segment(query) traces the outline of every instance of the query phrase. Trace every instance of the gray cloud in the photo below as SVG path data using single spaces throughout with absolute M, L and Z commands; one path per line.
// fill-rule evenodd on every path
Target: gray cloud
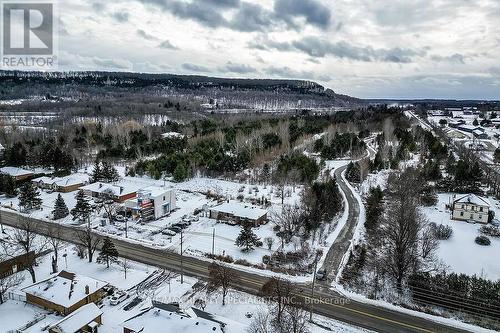
M 257 71 L 256 69 L 250 66 L 245 64 L 241 64 L 233 63 L 230 61 L 228 62 L 227 62 L 225 66 L 219 68 L 219 71 L 226 73 L 232 73 L 243 74 L 256 73 Z
M 408 63 L 413 62 L 413 58 L 417 56 L 425 56 L 427 49 L 412 50 L 414 49 L 405 49 L 397 47 L 389 49 L 376 49 L 370 46 L 356 46 L 344 41 L 337 42 L 333 43 L 317 37 L 310 36 L 291 42 L 276 42 L 265 38 L 249 44 L 250 48 L 284 51 L 299 51 L 306 54 L 311 57 L 322 58 L 322 57 L 331 56 L 366 62 L 375 62 L 373 61 L 400 63 Z
M 330 81 L 331 79 L 328 75 L 317 75 L 311 71 L 298 71 L 286 66 L 282 67 L 270 66 L 264 70 L 265 73 L 273 77 L 277 77 L 287 79 L 296 79 L 313 80 Z
M 191 72 L 204 73 L 210 73 L 211 71 L 210 69 L 204 66 L 202 66 L 190 63 L 184 63 L 183 65 L 182 63 L 182 68 L 186 70 Z
M 165 40 L 161 42 L 158 47 L 163 49 L 178 50 L 178 47 L 174 46 L 169 40 Z
M 448 56 L 433 55 L 431 56 L 431 60 L 438 62 L 449 62 L 459 64 L 465 64 L 465 59 L 466 61 L 467 56 L 461 54 L 455 53 L 455 54 Z
M 247 3 L 243 3 L 240 9 L 234 16 L 229 24 L 230 27 L 235 30 L 247 32 L 258 31 L 263 31 L 274 24 L 273 21 L 273 15 L 268 11 L 257 5 Z
M 152 35 L 141 29 L 138 29 L 137 32 L 137 34 L 141 37 L 146 40 L 153 41 L 159 40 L 158 39 L 158 38 Z
M 213 4 L 217 3 L 220 4 L 222 3 L 215 0 L 209 1 L 195 0 L 188 2 L 177 0 L 138 0 L 145 4 L 151 4 L 159 7 L 163 10 L 169 12 L 173 15 L 181 18 L 194 20 L 204 26 L 214 28 L 226 25 L 228 24 L 225 18 L 220 13 L 220 7 Z M 227 3 L 232 1 L 223 1 Z
M 187 1 L 179 0 L 137 0 L 146 5 L 154 5 L 171 14 L 180 18 L 192 20 L 206 27 L 215 28 L 223 27 L 242 32 L 267 31 L 283 25 L 299 30 L 303 29 L 303 23 L 295 19 L 300 18 L 304 18 L 306 23 L 325 30 L 329 26 L 331 19 L 331 15 L 329 9 L 316 0 L 276 0 L 273 10 L 266 9 L 260 5 L 248 2 L 243 2 L 239 0 L 191 0 Z
M 330 25 L 331 17 L 330 9 L 319 2 L 315 0 L 276 0 L 274 6 L 274 10 L 277 16 L 292 26 L 298 25 L 293 21 L 297 17 L 304 17 L 307 23 L 314 25 L 322 29 L 326 29 Z
M 112 17 L 117 21 L 123 23 L 128 21 L 129 19 L 129 13 L 125 12 L 116 12 L 112 14 Z

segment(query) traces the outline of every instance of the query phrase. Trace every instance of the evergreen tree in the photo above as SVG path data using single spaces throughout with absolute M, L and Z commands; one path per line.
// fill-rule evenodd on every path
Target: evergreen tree
M 91 211 L 91 207 L 86 198 L 83 190 L 79 190 L 76 196 L 75 197 L 77 202 L 76 203 L 75 207 L 71 210 L 71 214 L 73 215 L 73 220 L 75 220 L 79 219 L 83 221 L 87 221 L 87 220 L 90 216 Z
M 101 170 L 102 174 L 102 180 L 106 182 L 115 182 L 119 180 L 119 176 L 118 172 L 114 166 L 107 162 L 102 162 L 102 166 Z
M 98 182 L 102 180 L 102 171 L 100 162 L 97 159 L 94 164 L 94 167 L 91 176 L 91 182 Z
M 16 184 L 14 178 L 8 175 L 0 175 L 0 183 L 1 189 L 0 187 L 0 192 L 5 193 L 7 197 L 15 197 L 17 194 Z
M 183 163 L 179 163 L 176 167 L 173 174 L 173 180 L 176 182 L 180 182 L 184 180 L 188 177 L 188 174 L 187 169 Z
M 110 263 L 117 262 L 119 254 L 113 243 L 109 237 L 105 237 L 101 250 L 97 259 L 96 258 L 97 263 L 103 264 L 105 263 L 108 269 L 110 267 Z
M 235 244 L 239 247 L 243 247 L 243 252 L 249 252 L 253 250 L 256 246 L 260 246 L 262 243 L 255 233 L 254 233 L 252 229 L 252 225 L 249 223 L 244 223 L 242 226 L 241 232 L 240 233 L 236 240 Z
M 24 210 L 28 211 L 34 209 L 39 209 L 42 203 L 42 199 L 40 198 L 40 194 L 37 189 L 30 182 L 26 182 L 21 188 L 19 199 L 19 206 L 23 207 Z
M 58 194 L 58 196 L 55 202 L 54 209 L 52 212 L 53 216 L 53 219 L 56 220 L 61 219 L 69 215 L 69 211 L 63 198 L 61 194 Z
M 382 203 L 383 197 L 383 193 L 380 187 L 370 188 L 370 194 L 367 199 L 366 210 L 366 215 L 365 226 L 368 231 L 374 230 L 378 225 L 381 217 L 383 213 L 383 207 Z

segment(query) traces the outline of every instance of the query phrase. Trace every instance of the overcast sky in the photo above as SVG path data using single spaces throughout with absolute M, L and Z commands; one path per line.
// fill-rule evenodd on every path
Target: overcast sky
M 61 0 L 59 7 L 60 53 L 60 70 L 110 70 L 144 72 L 160 72 L 246 78 L 290 78 L 316 81 L 337 92 L 364 98 L 421 98 L 500 99 L 500 0 L 204 0 Z

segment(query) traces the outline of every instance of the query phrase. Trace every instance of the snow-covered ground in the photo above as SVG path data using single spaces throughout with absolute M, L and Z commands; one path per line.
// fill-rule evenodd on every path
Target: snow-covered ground
M 182 285 L 179 274 L 160 271 L 153 267 L 129 261 L 126 280 L 122 265 L 113 264 L 108 270 L 105 265 L 90 263 L 85 259 L 79 259 L 72 245 L 65 245 L 59 255 L 67 254 L 67 267 L 63 258 L 59 258 L 59 268 L 108 282 L 119 289 L 128 290 L 130 297 L 119 305 L 111 306 L 107 297 L 103 303 L 103 324 L 98 331 L 105 333 L 118 333 L 123 331 L 122 323 L 147 308 L 151 306 L 153 300 L 165 303 L 179 302 L 183 309 L 193 306 L 196 299 L 204 299 L 207 304 L 206 311 L 235 322 L 242 333 L 252 320 L 248 315 L 253 316 L 262 311 L 268 311 L 267 305 L 259 298 L 237 291 L 231 291 L 227 299 L 228 304 L 222 307 L 221 294 L 217 292 L 207 296 L 197 279 L 185 277 Z M 41 332 L 49 325 L 61 319 L 61 317 L 34 306 L 28 305 L 21 301 L 8 300 L 5 304 L 0 305 L 0 332 L 7 332 L 21 328 L 36 318 L 41 319 L 24 331 L 30 333 Z M 362 333 L 368 331 L 319 316 L 315 316 L 314 320 L 327 329 L 315 325 L 311 326 L 311 333 L 321 333 L 331 331 L 347 333 Z M 51 253 L 40 259 L 36 270 L 37 280 L 40 281 L 51 277 Z M 26 279 L 11 291 L 17 295 L 22 294 L 22 289 L 32 283 L 27 272 L 22 272 Z M 137 296 L 141 297 L 141 302 L 128 311 L 124 308 Z M 153 276 L 165 277 L 158 283 L 147 284 L 147 287 L 141 287 L 143 281 L 152 281 Z M 6 228 L 8 234 L 12 229 Z
M 132 221 L 127 222 L 128 232 L 125 232 L 126 226 L 124 222 L 117 222 L 103 226 L 99 223 L 103 220 L 104 210 L 93 212 L 92 219 L 94 227 L 100 232 L 115 237 L 127 238 L 142 242 L 148 245 L 180 252 L 181 235 L 177 233 L 174 237 L 163 235 L 161 231 L 181 221 L 184 216 L 192 216 L 196 210 L 200 210 L 204 205 L 213 206 L 217 205 L 217 201 L 213 199 L 214 195 L 238 201 L 250 203 L 265 199 L 271 205 L 265 208 L 268 212 L 268 219 L 272 220 L 273 215 L 281 212 L 283 205 L 294 205 L 300 202 L 303 186 L 286 186 L 284 191 L 285 195 L 282 205 L 281 191 L 275 186 L 245 183 L 216 179 L 197 177 L 181 183 L 176 183 L 160 180 L 155 180 L 145 177 L 123 177 L 120 183 L 143 187 L 147 187 L 152 185 L 172 187 L 176 188 L 176 209 L 167 216 L 146 224 L 138 224 Z M 186 253 L 197 256 L 203 256 L 212 253 L 212 239 L 215 231 L 214 254 L 231 256 L 235 260 L 245 260 L 254 265 L 262 264 L 263 255 L 270 255 L 281 246 L 281 242 L 273 230 L 274 225 L 271 221 L 253 230 L 262 241 L 269 237 L 274 240 L 270 251 L 266 244 L 250 252 L 246 253 L 235 245 L 235 241 L 241 230 L 240 226 L 233 226 L 221 223 L 200 214 L 199 219 L 185 230 L 183 240 Z M 325 254 L 331 244 L 336 238 L 330 235 L 336 235 L 335 230 L 341 228 L 334 222 L 326 227 L 321 237 L 308 240 L 311 255 L 317 250 L 322 250 Z M 56 199 L 59 194 L 40 190 L 43 202 L 41 210 L 30 212 L 29 216 L 40 219 L 49 219 Z M 18 203 L 18 198 L 8 198 L 0 195 L 0 204 L 6 209 L 19 210 Z M 70 211 L 76 205 L 75 192 L 61 193 Z M 348 163 L 348 159 L 340 161 L 330 161 L 326 162 L 326 168 L 333 170 Z M 297 251 L 301 245 L 298 239 L 285 246 L 285 251 Z M 63 224 L 76 224 L 70 215 L 55 222 Z M 341 213 L 336 219 L 341 219 Z
M 462 221 L 450 220 L 450 211 L 445 208 L 446 204 L 449 204 L 453 197 L 453 193 L 440 193 L 438 196 L 439 200 L 438 205 L 431 207 L 423 207 L 422 211 L 427 217 L 429 221 L 439 224 L 450 225 L 453 229 L 453 233 L 450 239 L 446 240 L 441 240 L 439 244 L 438 255 L 441 260 L 449 267 L 449 271 L 471 275 L 477 275 L 492 280 L 496 280 L 500 279 L 500 265 L 498 259 L 498 254 L 500 251 L 500 239 L 491 237 L 491 246 L 482 246 L 475 243 L 475 239 L 479 234 L 479 230 L 482 224 L 472 224 Z M 489 199 L 492 204 L 492 208 L 495 212 L 496 216 L 500 216 L 500 203 L 496 200 L 490 197 Z

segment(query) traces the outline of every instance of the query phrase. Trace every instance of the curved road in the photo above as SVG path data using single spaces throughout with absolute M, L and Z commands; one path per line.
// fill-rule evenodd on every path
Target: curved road
M 359 213 L 360 209 L 359 204 L 344 178 L 341 176 L 347 168 L 347 165 L 336 169 L 334 174 L 338 185 L 344 194 L 347 201 L 348 213 L 347 221 L 341 230 L 338 236 L 328 251 L 322 267 L 327 273 L 327 280 L 319 282 L 322 286 L 328 288 L 335 279 L 343 259 L 351 244 L 352 239 L 359 220 Z

